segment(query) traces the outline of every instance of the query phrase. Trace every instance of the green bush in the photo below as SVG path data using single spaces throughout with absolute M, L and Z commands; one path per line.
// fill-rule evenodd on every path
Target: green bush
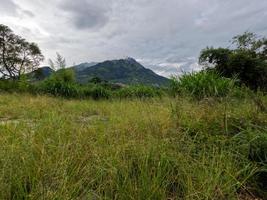
M 71 69 L 60 69 L 51 76 L 51 79 L 53 79 L 59 82 L 70 83 L 75 83 L 76 79 L 75 81 L 75 74 L 73 70 Z
M 103 99 L 109 99 L 111 96 L 111 91 L 100 85 L 94 84 L 96 85 L 88 85 L 87 87 L 83 88 L 82 92 L 84 97 L 90 97 L 96 100 Z
M 27 80 L 25 76 L 20 76 L 22 77 L 18 80 L 0 80 L 0 91 L 11 92 L 31 92 L 31 88 L 32 89 L 34 90 L 34 86 L 30 84 L 28 80 Z
M 31 87 L 30 87 L 31 85 L 27 79 L 28 78 L 24 75 L 23 75 L 19 78 L 18 83 L 18 85 L 17 90 L 21 92 L 26 92 L 30 91 Z
M 195 98 L 200 99 L 208 97 L 222 97 L 228 95 L 230 91 L 234 88 L 235 82 L 234 80 L 226 78 L 221 77 L 219 74 L 212 72 L 205 71 L 201 71 L 199 72 L 194 72 L 186 74 L 185 73 L 182 77 L 176 78 L 178 77 L 173 77 L 171 80 L 170 90 L 171 94 L 175 96 L 179 94 L 184 94 L 189 95 Z
M 38 91 L 42 93 L 46 93 L 51 94 L 56 96 L 71 97 L 78 97 L 81 95 L 79 86 L 75 83 L 75 79 L 74 72 L 71 70 L 65 69 L 61 69 L 61 70 L 55 73 L 50 77 L 44 81 L 39 84 L 38 85 Z
M 76 84 L 70 83 L 60 82 L 52 80 L 48 80 L 39 85 L 39 89 L 38 91 L 42 93 L 45 93 L 57 96 L 70 97 L 78 97 L 79 95 L 79 90 Z
M 18 87 L 18 83 L 16 81 L 6 80 L 0 80 L 0 91 L 4 91 L 8 92 L 15 91 Z

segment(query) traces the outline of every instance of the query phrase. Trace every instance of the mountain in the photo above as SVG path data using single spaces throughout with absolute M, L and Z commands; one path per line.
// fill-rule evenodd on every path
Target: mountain
M 114 83 L 131 84 L 142 84 L 159 86 L 163 86 L 169 84 L 169 79 L 156 74 L 151 70 L 146 68 L 139 63 L 133 58 L 129 58 L 125 59 L 113 60 L 108 60 L 103 62 L 97 63 L 94 62 L 90 63 L 82 63 L 78 65 L 71 67 L 75 72 L 77 81 L 82 84 L 87 83 L 93 78 L 98 77 L 103 80 L 109 81 Z M 30 80 L 34 81 L 38 81 L 43 80 L 51 75 L 55 71 L 47 66 L 38 69 L 32 72 L 27 75 Z
M 44 67 L 39 68 L 28 74 L 27 75 L 28 78 L 32 81 L 39 81 L 43 80 L 51 75 L 54 71 L 53 69 L 48 66 L 44 66 Z
M 99 63 L 95 62 L 89 62 L 91 63 L 86 62 L 84 63 L 82 63 L 78 65 L 75 65 L 75 70 L 76 72 L 84 70 L 84 69 L 95 65 Z
M 151 70 L 146 68 L 139 63 L 133 58 L 129 58 L 125 59 L 113 60 L 109 60 L 93 65 L 89 63 L 83 63 L 79 65 L 73 67 L 76 74 L 77 81 L 81 83 L 87 83 L 91 78 L 98 77 L 105 80 L 116 83 L 131 84 L 135 84 L 160 85 L 167 85 L 169 81 L 167 78 L 158 75 Z

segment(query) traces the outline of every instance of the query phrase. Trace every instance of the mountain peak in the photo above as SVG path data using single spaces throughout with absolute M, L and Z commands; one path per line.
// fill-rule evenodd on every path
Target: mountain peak
M 112 82 L 127 84 L 136 84 L 159 85 L 165 85 L 168 83 L 168 79 L 164 77 L 158 75 L 151 70 L 146 68 L 139 63 L 133 58 L 129 57 L 124 59 L 114 60 L 107 60 L 103 62 L 95 64 L 94 66 L 82 67 L 79 65 L 73 67 L 76 73 L 77 81 L 81 83 L 87 83 L 91 78 L 98 77 L 105 80 Z
M 129 62 L 137 63 L 137 62 L 134 58 L 130 57 L 126 57 L 125 60 Z

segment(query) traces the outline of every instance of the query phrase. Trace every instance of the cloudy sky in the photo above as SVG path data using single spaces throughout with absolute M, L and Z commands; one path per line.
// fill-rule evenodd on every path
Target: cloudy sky
M 66 59 L 68 64 L 97 61 L 129 57 L 135 58 L 145 66 L 163 75 L 176 74 L 182 71 L 191 71 L 199 68 L 197 60 L 200 50 L 209 45 L 227 47 L 231 38 L 236 35 L 248 30 L 256 33 L 261 36 L 267 36 L 267 0 L 0 0 L 0 23 L 7 25 L 16 33 L 31 41 L 38 43 L 46 59 L 55 57 L 55 52 L 62 54 Z

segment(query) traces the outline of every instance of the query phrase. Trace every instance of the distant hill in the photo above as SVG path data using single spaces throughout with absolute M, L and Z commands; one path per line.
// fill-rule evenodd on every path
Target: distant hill
M 87 83 L 91 78 L 98 77 L 105 80 L 116 83 L 131 84 L 136 84 L 159 85 L 167 85 L 169 80 L 166 78 L 158 75 L 151 70 L 146 68 L 132 58 L 126 58 L 128 59 L 110 60 L 106 61 L 93 65 L 90 63 L 83 63 L 79 65 L 72 67 L 76 74 L 77 81 L 81 83 Z
M 74 70 L 76 75 L 76 79 L 78 83 L 84 84 L 89 82 L 92 78 L 99 77 L 100 79 L 115 83 L 130 84 L 142 84 L 160 86 L 166 85 L 169 83 L 169 79 L 156 74 L 151 70 L 146 68 L 139 63 L 133 58 L 126 58 L 128 59 L 109 60 L 99 63 L 91 62 L 93 63 L 82 63 L 69 68 Z M 32 81 L 39 81 L 43 80 L 51 75 L 55 71 L 47 66 L 38 69 L 32 72 L 27 75 Z
M 82 63 L 78 65 L 75 65 L 75 71 L 78 72 L 84 70 L 84 69 L 95 65 L 99 63 L 95 62 L 89 62 L 91 63 L 86 62 L 84 63 Z
M 27 75 L 28 78 L 32 81 L 39 81 L 43 80 L 51 75 L 54 71 L 53 69 L 48 66 L 44 66 L 44 67 L 39 68 L 28 74 Z

